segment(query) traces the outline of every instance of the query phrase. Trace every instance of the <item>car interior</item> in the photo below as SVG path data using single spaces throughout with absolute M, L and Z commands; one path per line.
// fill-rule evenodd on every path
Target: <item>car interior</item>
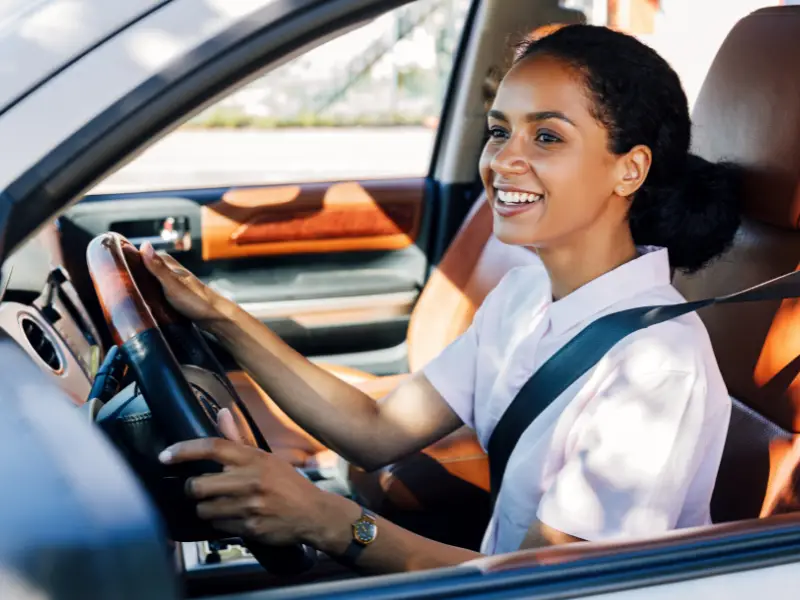
M 141 456 L 151 455 L 159 441 L 139 427 L 148 402 L 167 376 L 150 368 L 155 350 L 110 383 L 114 397 L 89 402 L 98 386 L 92 377 L 114 347 L 128 341 L 117 311 L 135 293 L 145 299 L 190 382 L 222 404 L 239 405 L 254 435 L 326 490 L 352 496 L 376 512 L 422 535 L 477 550 L 490 515 L 488 457 L 472 432 L 465 427 L 416 455 L 372 473 L 347 464 L 291 421 L 210 336 L 169 328 L 180 320 L 160 300 L 137 259 L 136 245 L 154 240 L 207 283 L 241 304 L 309 358 L 379 400 L 411 372 L 417 371 L 467 328 L 478 305 L 510 269 L 539 260 L 529 250 L 504 245 L 492 235 L 492 210 L 475 191 L 477 158 L 483 139 L 483 79 L 508 61 L 508 32 L 531 31 L 543 25 L 581 21 L 581 14 L 542 0 L 523 13 L 504 1 L 474 3 L 455 63 L 428 178 L 368 181 L 294 182 L 278 185 L 86 195 L 43 227 L 3 262 L 0 283 L 0 328 L 36 363 L 0 344 L 0 361 L 39 382 L 6 391 L 17 395 L 46 394 L 36 386 L 57 384 L 75 405 L 45 410 L 17 399 L 20 422 L 39 422 L 36 440 L 52 434 L 74 441 L 83 432 L 57 416 L 76 409 L 111 439 L 119 453 L 93 440 L 97 460 L 88 476 L 65 453 L 59 485 L 39 483 L 41 501 L 59 493 L 65 501 L 39 523 L 32 548 L 70 519 L 71 531 L 91 522 L 79 499 L 103 515 L 113 505 L 115 515 L 96 539 L 116 540 L 107 568 L 150 573 L 139 580 L 118 578 L 102 585 L 128 585 L 135 597 L 229 596 L 262 589 L 249 597 L 363 596 L 394 579 L 363 578 L 325 557 L 297 547 L 300 574 L 281 562 L 290 550 L 261 549 L 202 530 L 181 515 L 192 510 L 160 474 L 154 480 Z M 797 300 L 715 306 L 701 311 L 735 407 L 712 503 L 714 526 L 700 531 L 679 531 L 655 540 L 572 545 L 488 558 L 457 572 L 469 577 L 633 555 L 646 550 L 683 548 L 689 542 L 727 540 L 755 533 L 765 538 L 798 529 L 795 514 L 800 508 L 800 338 Z M 744 219 L 731 251 L 696 275 L 675 274 L 674 284 L 689 300 L 733 293 L 797 269 L 800 252 L 800 81 L 786 57 L 800 53 L 800 6 L 760 9 L 736 24 L 717 53 L 693 109 L 693 152 L 711 160 L 731 160 L 746 166 Z M 123 471 L 121 455 L 152 496 L 147 500 Z M 45 459 L 31 450 L 16 476 Z M 150 521 L 151 501 L 159 508 L 164 529 Z M 427 575 L 445 585 L 453 570 Z M 13 424 L 0 419 L 0 438 Z M 199 358 L 178 348 L 198 347 Z M 128 281 L 111 280 L 113 274 L 128 274 Z

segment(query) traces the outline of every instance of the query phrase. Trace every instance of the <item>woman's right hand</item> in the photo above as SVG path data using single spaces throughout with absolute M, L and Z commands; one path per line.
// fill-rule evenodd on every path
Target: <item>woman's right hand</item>
M 145 266 L 158 280 L 162 287 L 168 302 L 179 312 L 194 322 L 212 321 L 226 318 L 230 311 L 226 309 L 236 305 L 203 283 L 190 272 L 180 265 L 175 259 L 168 255 L 158 255 L 150 243 L 144 243 L 141 248 L 141 253 Z

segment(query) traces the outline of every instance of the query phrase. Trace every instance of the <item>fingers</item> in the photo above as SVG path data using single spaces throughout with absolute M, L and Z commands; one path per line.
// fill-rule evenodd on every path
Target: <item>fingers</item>
M 265 513 L 267 509 L 266 504 L 262 498 L 255 495 L 236 497 L 223 497 L 198 503 L 197 508 L 197 516 L 205 520 L 220 520 L 241 518 L 245 519 L 249 517 L 257 516 Z
M 250 532 L 245 521 L 241 519 L 232 518 L 234 519 L 220 519 L 211 521 L 211 525 L 218 530 L 227 533 L 232 536 L 246 538 Z
M 163 272 L 165 266 L 162 260 L 156 253 L 151 243 L 145 241 L 140 248 L 140 254 L 146 267 L 156 276 Z
M 189 272 L 172 256 L 168 254 L 160 254 L 159 257 L 165 265 L 169 267 L 174 271 L 182 271 L 188 274 Z
M 159 456 L 159 460 L 165 464 L 174 464 L 202 460 L 212 460 L 227 466 L 243 466 L 249 464 L 254 458 L 254 453 L 262 452 L 254 448 L 220 438 L 201 438 L 178 443 L 167 448 Z
M 239 443 L 245 443 L 244 439 L 239 430 L 234 419 L 233 415 L 229 409 L 223 408 L 217 415 L 218 426 L 220 433 L 227 439 Z
M 147 269 L 161 280 L 166 276 L 171 275 L 179 277 L 191 274 L 178 261 L 168 254 L 158 254 L 149 242 L 144 242 L 139 250 Z
M 217 474 L 211 474 L 194 477 L 188 480 L 186 486 L 186 493 L 196 499 L 200 500 L 222 496 L 231 496 L 236 497 L 259 493 L 263 490 L 257 473 L 251 470 L 239 469 Z
M 170 267 L 164 262 L 163 257 L 157 254 L 151 244 L 147 242 L 141 245 L 140 253 L 144 264 L 148 271 L 157 278 L 159 282 L 167 293 L 172 289 L 176 282 L 176 278 L 174 273 Z

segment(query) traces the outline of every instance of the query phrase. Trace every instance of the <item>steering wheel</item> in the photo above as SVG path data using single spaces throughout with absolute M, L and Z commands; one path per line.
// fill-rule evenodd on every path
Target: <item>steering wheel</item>
M 150 492 L 165 518 L 171 539 L 178 541 L 214 540 L 231 537 L 196 517 L 196 503 L 184 492 L 188 477 L 223 470 L 220 464 L 208 461 L 186 465 L 164 466 L 157 459 L 159 452 L 173 443 L 196 438 L 219 437 L 215 418 L 221 407 L 230 409 L 245 442 L 269 452 L 270 448 L 198 328 L 169 305 L 158 282 L 146 268 L 138 251 L 127 239 L 115 232 L 97 236 L 90 244 L 87 253 L 88 268 L 104 315 L 114 339 L 136 380 L 101 409 L 96 420 L 126 457 Z M 278 575 L 298 574 L 314 565 L 316 552 L 301 544 L 277 547 L 246 539 L 243 544 L 265 568 Z

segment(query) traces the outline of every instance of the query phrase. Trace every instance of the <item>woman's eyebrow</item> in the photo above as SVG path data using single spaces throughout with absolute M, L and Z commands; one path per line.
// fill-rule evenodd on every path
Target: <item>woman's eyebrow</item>
M 575 127 L 575 123 L 562 112 L 558 111 L 542 111 L 538 112 L 528 113 L 525 117 L 526 122 L 533 122 L 551 119 L 556 119 L 561 120 Z
M 534 122 L 552 119 L 559 119 L 575 127 L 575 123 L 562 112 L 558 111 L 539 111 L 526 114 L 524 118 L 526 122 Z M 488 111 L 487 116 L 503 121 L 508 121 L 506 115 L 500 111 L 492 109 Z

